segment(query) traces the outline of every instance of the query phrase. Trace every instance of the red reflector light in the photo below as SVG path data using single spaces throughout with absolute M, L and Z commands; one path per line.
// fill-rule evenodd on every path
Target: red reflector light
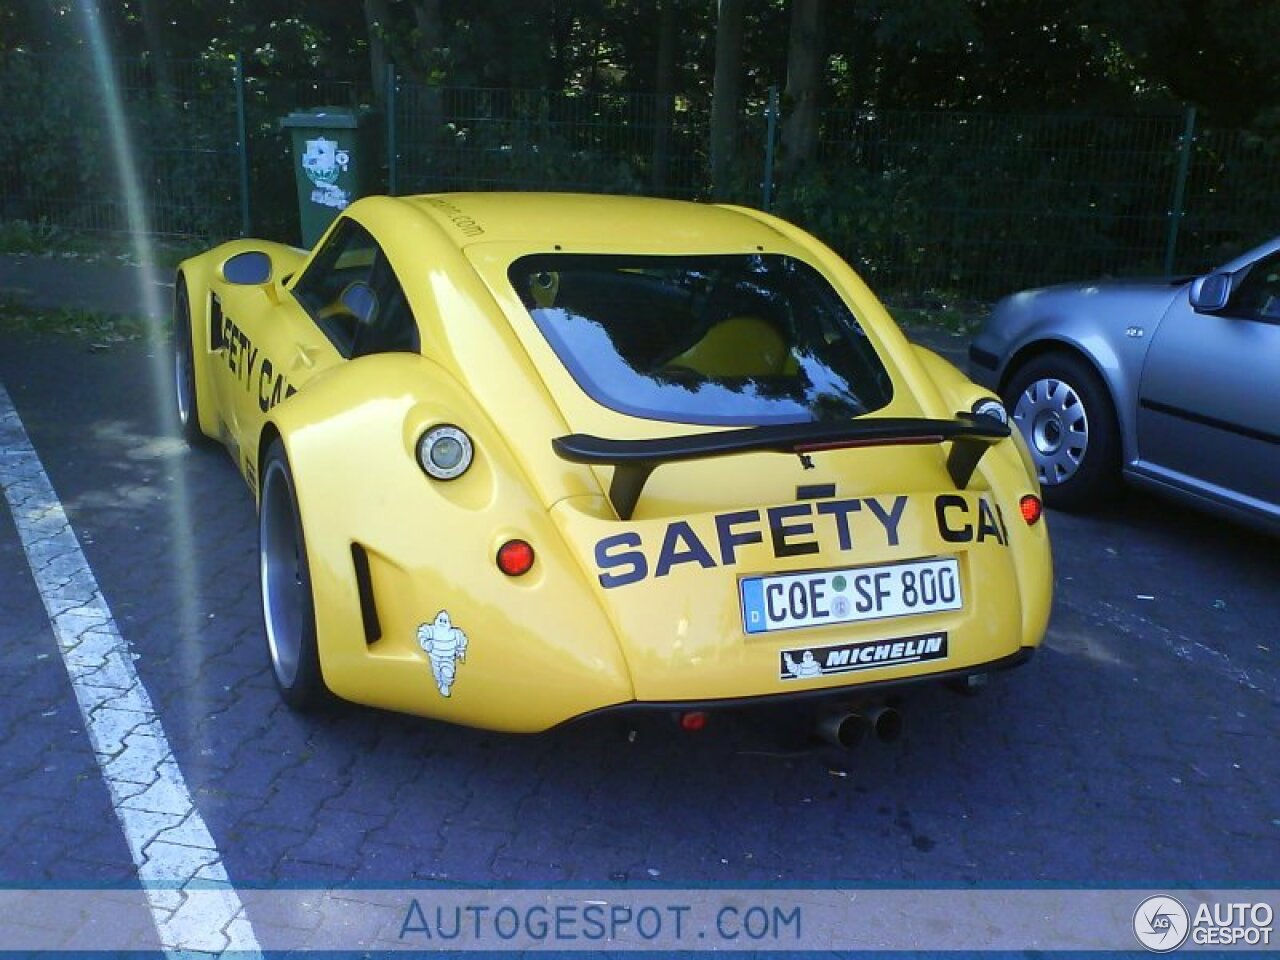
M 679 720 L 681 728 L 688 732 L 696 732 L 701 730 L 705 727 L 707 720 L 707 713 L 699 711 L 686 712 L 681 714 Z
M 531 545 L 523 540 L 515 539 L 505 542 L 499 549 L 496 560 L 499 569 L 508 576 L 519 576 L 528 572 L 534 563 L 535 554 Z
M 1024 520 L 1029 526 L 1037 523 L 1041 517 L 1043 508 L 1040 498 L 1029 494 L 1022 497 L 1019 504 L 1021 514 Z

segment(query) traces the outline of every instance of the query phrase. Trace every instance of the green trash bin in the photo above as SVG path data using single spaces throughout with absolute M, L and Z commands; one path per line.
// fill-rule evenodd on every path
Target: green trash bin
M 302 243 L 307 248 L 313 247 L 340 211 L 357 198 L 369 192 L 373 171 L 376 167 L 373 138 L 373 114 L 365 108 L 320 107 L 314 109 L 295 111 L 280 120 L 281 127 L 290 130 L 299 208 Z

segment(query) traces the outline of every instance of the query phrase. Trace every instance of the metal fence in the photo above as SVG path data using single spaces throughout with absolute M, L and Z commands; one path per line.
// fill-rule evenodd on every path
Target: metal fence
M 1185 192 L 1181 233 L 1177 234 L 1177 268 L 1199 270 L 1233 256 L 1245 245 L 1260 242 L 1280 230 L 1280 135 L 1265 137 L 1250 131 L 1204 127 L 1197 130 L 1183 183 Z
M 781 185 L 779 210 L 810 225 L 843 252 L 856 252 L 873 283 L 945 296 L 988 296 L 1022 283 L 1137 270 L 1160 272 L 1179 147 L 1179 118 L 1120 118 L 900 112 L 826 115 L 816 168 L 796 183 Z
M 777 96 L 743 111 L 731 182 L 717 189 L 718 196 L 774 210 L 808 227 L 853 262 L 881 294 L 926 306 L 989 298 L 1020 286 L 1088 276 L 1201 270 L 1280 230 L 1280 138 L 1203 127 L 1191 109 L 1182 114 L 1120 117 L 941 112 L 828 111 L 821 116 L 817 155 L 799 174 L 784 180 L 776 164 Z M 708 195 L 709 102 L 649 95 L 435 87 L 398 81 L 392 70 L 380 98 L 381 186 L 397 193 L 501 189 L 611 192 L 705 199 Z M 371 91 L 354 84 L 243 76 L 234 62 L 183 62 L 158 72 L 147 60 L 115 63 L 153 232 L 211 241 L 245 232 L 291 241 L 298 235 L 291 157 L 277 120 L 298 107 L 369 104 Z M 108 133 L 95 79 L 84 61 L 11 53 L 0 58 L 0 91 L 7 121 L 0 126 L 0 219 L 36 221 L 76 230 L 125 231 L 127 220 L 108 153 Z
M 1193 108 L 1180 115 L 1121 117 L 914 112 L 826 114 L 817 163 L 804 175 L 779 190 L 779 211 L 808 225 L 891 289 L 988 297 L 1018 286 L 1091 276 L 1201 271 L 1280 230 L 1280 140 L 1268 141 L 1241 131 L 1198 129 Z
M 703 192 L 701 141 L 705 138 L 706 111 L 684 103 L 678 110 L 649 94 L 622 95 L 491 89 L 465 89 L 399 85 L 390 111 L 395 119 L 394 175 L 397 192 L 507 189 L 591 191 L 695 198 Z
M 4 122 L 0 124 L 0 219 L 36 222 L 71 230 L 120 232 L 127 229 L 128 211 L 112 155 L 111 134 L 99 82 L 88 59 L 10 53 L 0 58 L 0 101 L 4 106 Z M 174 62 L 160 75 L 148 60 L 116 61 L 113 79 L 122 101 L 137 177 L 146 199 L 146 222 L 157 235 L 216 237 L 234 234 L 241 224 L 241 152 L 236 123 L 237 91 L 234 63 Z

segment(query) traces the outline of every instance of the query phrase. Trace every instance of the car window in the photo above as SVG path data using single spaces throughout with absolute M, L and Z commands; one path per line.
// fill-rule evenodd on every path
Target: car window
M 855 317 L 829 283 L 809 265 L 792 257 L 770 254 L 741 254 L 687 257 L 545 254 L 520 258 L 509 269 L 509 279 L 541 332 L 580 387 L 600 404 L 626 414 L 665 421 L 714 425 L 778 423 L 844 419 L 879 409 L 892 399 L 891 379 Z
M 350 358 L 374 353 L 419 350 L 419 339 L 417 326 L 400 283 L 384 254 L 368 231 L 353 220 L 344 217 L 293 289 L 294 295 L 343 356 Z
M 1232 313 L 1265 321 L 1280 322 L 1280 250 L 1254 263 L 1239 282 L 1231 298 L 1230 309 Z

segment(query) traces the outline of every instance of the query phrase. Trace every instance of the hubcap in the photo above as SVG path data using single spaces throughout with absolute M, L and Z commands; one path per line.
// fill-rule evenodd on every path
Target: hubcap
M 273 668 L 282 686 L 290 688 L 296 680 L 307 597 L 303 582 L 298 526 L 289 480 L 281 463 L 274 460 L 268 467 L 264 478 L 260 519 L 260 568 L 264 621 Z
M 1077 392 L 1067 382 L 1054 378 L 1044 378 L 1031 383 L 1017 399 L 1013 413 L 1014 419 L 1026 440 L 1042 484 L 1047 486 L 1060 484 L 1072 478 L 1078 471 L 1086 455 L 1089 441 L 1089 424 L 1086 410 Z

